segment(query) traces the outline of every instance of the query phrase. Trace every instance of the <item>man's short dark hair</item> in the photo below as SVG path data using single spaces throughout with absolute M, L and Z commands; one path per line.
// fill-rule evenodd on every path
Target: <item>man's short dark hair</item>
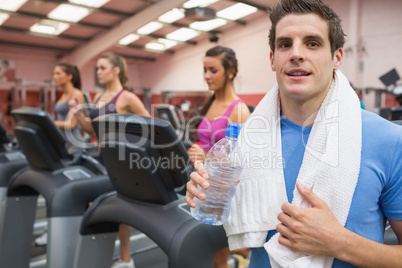
M 342 28 L 341 24 L 341 20 L 337 14 L 327 5 L 320 0 L 281 0 L 270 12 L 270 19 L 272 23 L 269 36 L 269 42 L 272 52 L 275 52 L 276 27 L 278 23 L 281 19 L 287 15 L 292 14 L 302 15 L 303 14 L 316 14 L 326 21 L 328 25 L 329 31 L 329 39 L 331 47 L 331 54 L 334 55 L 334 53 L 337 49 L 342 48 L 345 42 L 345 35 Z

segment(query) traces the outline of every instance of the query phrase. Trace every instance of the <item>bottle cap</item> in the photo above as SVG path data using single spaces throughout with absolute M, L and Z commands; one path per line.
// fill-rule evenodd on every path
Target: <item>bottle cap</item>
M 239 124 L 230 122 L 227 127 L 226 130 L 225 135 L 231 137 L 237 138 L 239 134 L 241 129 L 241 125 Z

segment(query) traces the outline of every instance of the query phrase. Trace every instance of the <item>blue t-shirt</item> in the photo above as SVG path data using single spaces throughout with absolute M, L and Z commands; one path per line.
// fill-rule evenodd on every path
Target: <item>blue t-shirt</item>
M 388 121 L 375 114 L 362 110 L 362 151 L 360 172 L 348 217 L 345 227 L 350 230 L 366 238 L 382 243 L 386 219 L 402 220 L 402 160 L 402 127 Z M 281 120 L 282 148 L 282 155 L 284 159 L 284 172 L 288 201 L 292 202 L 295 184 L 302 161 L 305 148 L 311 128 L 304 128 L 291 122 L 282 116 Z M 252 248 L 252 253 L 249 268 L 271 268 L 268 255 L 263 247 L 259 248 Z M 332 267 L 355 267 L 352 265 L 335 259 Z M 275 234 L 275 230 L 268 232 L 267 241 Z

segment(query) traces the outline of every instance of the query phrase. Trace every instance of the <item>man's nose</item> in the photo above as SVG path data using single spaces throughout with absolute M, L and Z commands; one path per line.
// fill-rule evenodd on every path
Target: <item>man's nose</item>
M 296 45 L 294 45 L 292 46 L 291 55 L 291 61 L 294 62 L 300 62 L 304 60 L 304 57 L 303 50 L 300 46 Z

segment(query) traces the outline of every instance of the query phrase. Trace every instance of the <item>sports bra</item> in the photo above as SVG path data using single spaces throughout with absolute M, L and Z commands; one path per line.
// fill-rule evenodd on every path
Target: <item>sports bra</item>
M 91 119 L 92 120 L 95 118 L 100 116 L 101 115 L 116 113 L 117 113 L 116 102 L 117 104 L 118 99 L 123 92 L 124 90 L 123 88 L 114 98 L 100 108 L 96 108 L 96 104 L 97 104 L 101 96 L 96 100 L 93 106 L 90 110 L 89 112 L 89 116 Z
M 235 106 L 239 103 L 243 103 L 242 99 L 237 99 L 230 105 L 226 111 L 222 116 L 215 120 L 209 120 L 204 116 L 198 127 L 197 131 L 197 135 L 200 142 L 201 148 L 205 151 L 209 151 L 213 145 L 225 136 L 226 128 L 228 124 L 228 120 L 231 113 Z

